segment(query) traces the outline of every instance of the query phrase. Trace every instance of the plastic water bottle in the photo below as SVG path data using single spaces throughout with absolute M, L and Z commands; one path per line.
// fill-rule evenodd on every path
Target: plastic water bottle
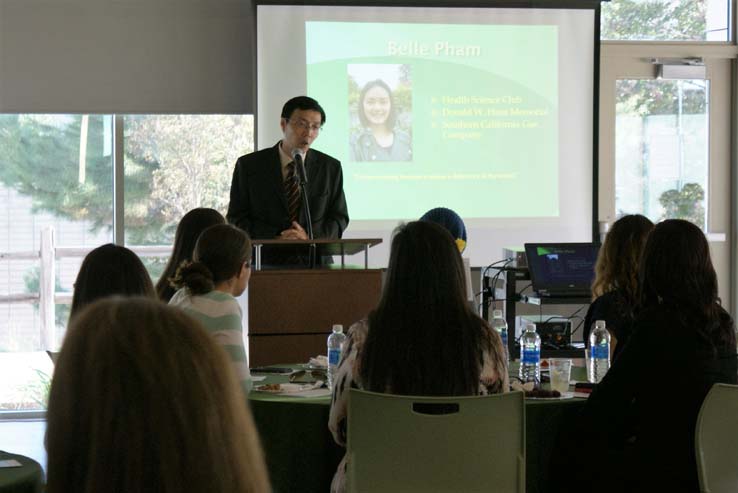
M 327 374 L 328 380 L 328 386 L 331 390 L 333 387 L 333 382 L 341 357 L 343 347 L 346 337 L 343 333 L 343 326 L 340 324 L 334 324 L 332 327 L 332 333 L 328 338 L 327 342 L 328 362 Z
M 599 383 L 610 368 L 610 346 L 611 336 L 607 330 L 605 321 L 601 320 L 596 320 L 594 329 L 590 334 L 589 338 L 590 348 L 590 375 L 588 375 L 588 380 L 593 383 Z
M 494 310 L 493 313 L 492 327 L 497 331 L 501 338 L 505 353 L 506 360 L 509 362 L 508 337 L 508 328 L 506 320 L 503 317 L 502 310 Z
M 537 386 L 540 382 L 540 357 L 541 341 L 540 337 L 536 332 L 536 324 L 528 323 L 525 328 L 520 340 L 520 363 L 519 378 L 524 383 L 534 381 Z

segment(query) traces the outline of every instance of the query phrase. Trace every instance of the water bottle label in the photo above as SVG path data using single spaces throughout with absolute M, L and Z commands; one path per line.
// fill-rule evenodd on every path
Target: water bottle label
M 501 334 L 501 339 L 504 347 L 507 348 L 508 342 L 508 336 L 507 331 L 502 331 Z
M 522 364 L 538 364 L 540 361 L 540 351 L 533 349 L 528 350 L 524 349 L 522 353 Z
M 592 349 L 592 358 L 597 359 L 609 359 L 609 345 L 595 345 Z
M 340 360 L 341 353 L 341 349 L 330 349 L 328 352 L 328 359 L 329 365 L 338 365 Z

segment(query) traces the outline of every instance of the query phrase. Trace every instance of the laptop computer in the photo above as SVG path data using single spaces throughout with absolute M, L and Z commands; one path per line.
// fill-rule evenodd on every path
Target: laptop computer
M 594 277 L 594 267 L 597 257 L 599 246 L 592 243 L 526 243 L 525 248 L 527 261 L 533 289 L 540 297 L 591 297 L 591 284 Z

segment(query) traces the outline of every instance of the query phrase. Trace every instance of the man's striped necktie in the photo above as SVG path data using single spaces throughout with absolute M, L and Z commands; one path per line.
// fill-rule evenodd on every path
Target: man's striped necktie
M 288 211 L 291 222 L 297 222 L 301 199 L 300 195 L 298 182 L 295 171 L 295 165 L 293 161 L 287 165 L 287 175 L 283 183 L 285 196 L 288 206 Z

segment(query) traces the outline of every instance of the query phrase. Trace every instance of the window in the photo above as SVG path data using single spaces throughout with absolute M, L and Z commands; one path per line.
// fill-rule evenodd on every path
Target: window
M 168 244 L 172 242 L 178 221 L 187 212 L 196 207 L 211 207 L 225 214 L 228 204 L 231 179 L 237 157 L 253 150 L 253 117 L 236 115 L 140 115 L 124 117 L 125 163 L 125 217 L 126 243 L 134 245 Z
M 0 195 L 4 207 L 0 211 L 0 251 L 7 254 L 0 262 L 0 375 L 0 409 L 30 410 L 43 408 L 52 370 L 51 360 L 43 350 L 48 345 L 55 349 L 62 339 L 68 315 L 68 304 L 60 302 L 60 298 L 68 298 L 81 261 L 79 257 L 60 258 L 56 261 L 55 278 L 56 303 L 55 314 L 50 327 L 45 326 L 39 316 L 40 261 L 38 254 L 44 232 L 53 231 L 54 245 L 59 246 L 92 247 L 112 241 L 112 158 L 111 115 L 0 115 Z
M 178 221 L 190 210 L 197 207 L 213 208 L 225 215 L 228 206 L 231 181 L 234 165 L 238 157 L 253 150 L 253 117 L 240 115 L 137 115 L 124 117 L 125 185 L 125 241 L 128 246 L 143 245 L 171 246 Z M 168 258 L 155 253 L 143 259 L 155 283 L 159 278 Z
M 601 39 L 608 40 L 686 41 L 720 41 L 725 42 L 730 40 L 730 0 L 613 0 L 602 4 L 601 29 Z
M 165 253 L 171 246 L 177 223 L 184 213 L 195 207 L 212 207 L 225 214 L 228 202 L 231 174 L 237 157 L 253 150 L 253 117 L 249 115 L 139 115 L 122 117 L 124 163 L 114 163 L 113 135 L 116 118 L 112 115 L 0 115 L 0 195 L 4 207 L 0 209 L 0 252 L 5 254 L 0 261 L 0 396 L 0 410 L 44 410 L 53 367 L 45 349 L 57 350 L 65 333 L 74 280 L 86 252 L 102 244 L 112 242 L 114 205 L 113 182 L 114 166 L 123 166 L 125 241 L 135 251 L 140 245 L 160 245 Z M 43 275 L 38 254 L 44 238 L 51 238 L 55 282 L 54 287 L 55 315 L 50 328 L 39 314 L 39 289 Z M 154 279 L 158 279 L 167 257 L 143 258 Z
M 617 80 L 616 87 L 616 210 L 618 216 L 629 213 L 643 214 L 655 222 L 667 218 L 686 219 L 706 229 L 706 199 L 708 172 L 708 120 L 709 82 L 704 80 L 630 80 Z

